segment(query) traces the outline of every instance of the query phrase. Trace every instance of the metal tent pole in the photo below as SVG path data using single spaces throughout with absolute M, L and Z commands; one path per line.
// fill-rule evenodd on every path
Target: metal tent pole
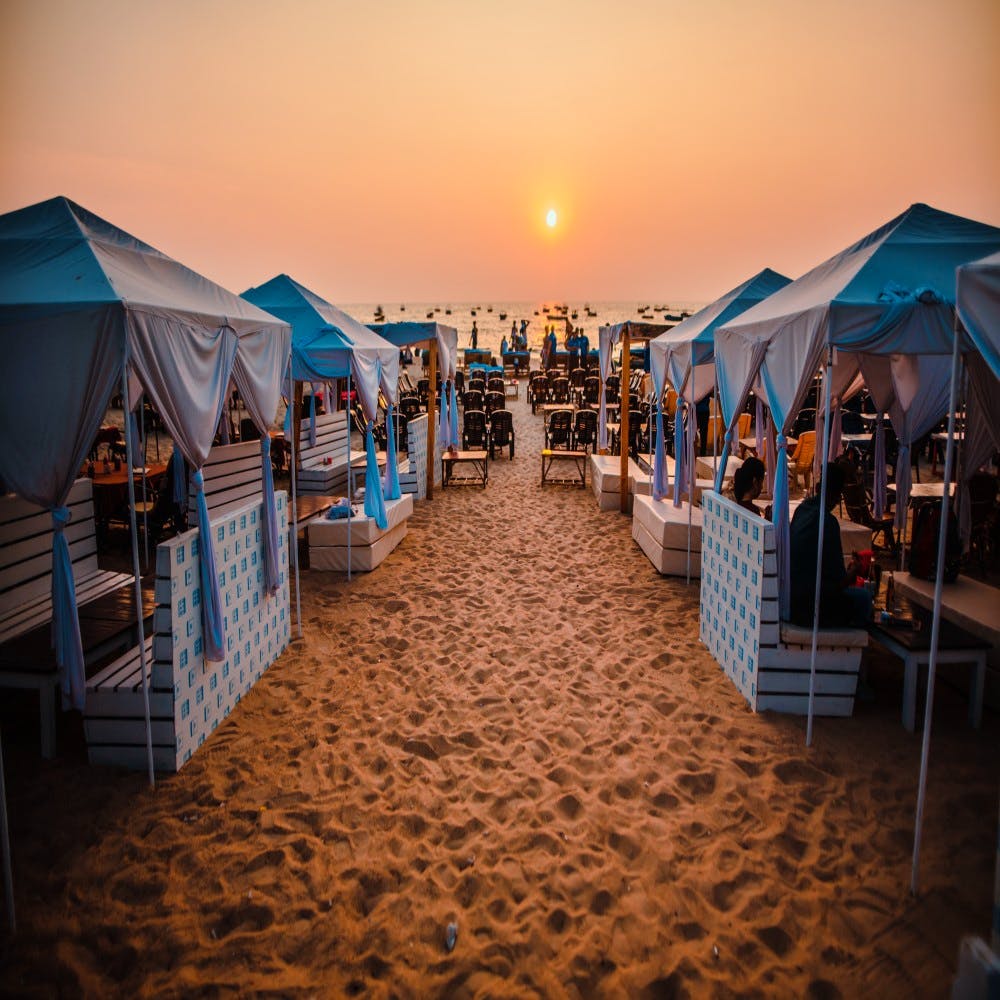
M 300 579 L 298 549 L 297 477 L 296 457 L 296 445 L 299 434 L 298 394 L 300 388 L 293 383 L 291 376 L 291 362 L 289 362 L 289 382 L 291 394 L 287 404 L 292 407 L 290 467 L 290 484 L 293 530 L 291 541 L 292 556 L 294 568 L 296 604 L 296 618 L 299 638 L 303 638 L 300 592 Z
M 960 358 L 959 346 L 960 336 L 957 327 L 954 332 L 953 343 L 947 441 L 942 502 L 937 554 L 932 624 L 929 652 L 927 688 L 924 727 L 922 737 L 921 757 L 911 873 L 911 893 L 917 896 L 918 888 L 919 861 L 926 794 L 926 787 L 940 628 L 942 598 L 947 540 L 947 526 L 950 501 L 949 487 L 955 455 L 955 416 Z
M 12 935 L 16 933 L 16 920 L 14 899 L 7 805 L 2 747 L 2 740 L 0 740 L 0 811 L 0 836 L 2 836 L 2 847 L 4 874 L 4 883 L 5 903 L 9 928 Z
M 132 472 L 133 460 L 131 435 L 126 432 L 126 457 L 128 469 L 127 478 L 130 515 L 131 543 L 134 580 L 134 590 L 136 605 L 139 654 L 141 673 L 149 783 L 151 787 L 155 787 L 154 765 L 152 747 L 150 710 L 145 643 L 143 607 L 135 511 L 135 484 Z M 130 412 L 128 390 L 128 334 L 126 330 L 123 364 L 122 368 L 123 400 L 126 413 Z
M 806 743 L 807 747 L 812 745 L 814 710 L 816 665 L 818 638 L 820 598 L 826 507 L 825 503 L 828 487 L 824 464 L 820 468 L 821 483 L 820 496 L 820 514 L 818 531 L 812 635 L 811 641 L 809 693 Z M 828 348 L 826 369 L 824 375 L 824 411 L 823 438 L 821 455 L 826 456 L 829 450 L 833 349 L 831 344 Z

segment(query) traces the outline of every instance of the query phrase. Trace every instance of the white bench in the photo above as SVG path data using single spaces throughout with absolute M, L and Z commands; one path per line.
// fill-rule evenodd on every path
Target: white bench
M 373 519 L 363 514 L 350 518 L 350 567 L 352 571 L 370 571 L 376 568 L 402 540 L 407 532 L 407 522 L 413 511 L 413 496 L 407 494 L 395 501 L 386 501 L 387 525 L 385 530 L 380 529 Z M 331 520 L 322 515 L 309 522 L 307 528 L 310 569 L 347 572 L 348 567 L 348 518 Z
M 589 457 L 589 467 L 591 487 L 601 510 L 620 510 L 621 457 L 616 455 L 603 455 L 591 453 Z M 632 458 L 628 459 L 629 503 L 631 510 L 631 502 L 638 480 L 649 478 Z
M 153 634 L 147 638 L 150 707 L 154 763 L 157 771 L 178 771 L 288 645 L 290 634 L 288 562 L 288 495 L 281 490 L 275 494 L 278 522 L 280 587 L 274 596 L 263 591 L 262 518 L 260 497 L 229 507 L 212 518 L 213 545 L 219 577 L 225 580 L 221 592 L 224 621 L 225 659 L 217 663 L 203 657 L 198 532 L 194 529 L 158 545 L 156 559 L 156 605 Z M 84 725 L 90 762 L 141 769 L 146 766 L 147 755 L 139 650 L 137 645 L 88 681 Z
M 778 580 L 773 524 L 746 511 L 730 499 L 708 491 L 703 498 L 702 561 L 700 616 L 700 637 L 754 711 L 772 710 L 797 714 L 808 712 L 812 630 L 779 622 Z M 821 629 L 817 650 L 814 712 L 818 715 L 845 716 L 852 714 L 861 655 L 868 642 L 867 631 L 852 629 Z
M 685 502 L 677 509 L 671 499 L 655 500 L 650 496 L 636 494 L 633 503 L 632 537 L 660 574 L 686 577 L 688 565 L 689 504 Z M 702 511 L 698 506 L 690 509 L 690 569 L 692 578 L 700 578 L 701 564 Z
M 316 418 L 317 433 L 315 446 L 309 444 L 309 419 L 304 419 L 301 426 L 300 453 L 296 458 L 298 464 L 297 483 L 297 492 L 320 494 L 346 493 L 348 482 L 348 465 L 349 461 L 357 470 L 364 471 L 365 452 L 361 450 L 350 450 L 348 444 L 348 410 L 339 410 L 334 412 L 320 415 Z
M 52 621 L 52 551 L 53 530 L 51 512 L 14 495 L 0 496 L 0 647 Z M 74 483 L 66 502 L 72 516 L 64 531 L 72 563 L 76 600 L 79 608 L 134 583 L 131 575 L 99 569 L 91 479 L 83 478 Z M 28 646 L 23 649 L 9 645 L 0 651 L 0 686 L 38 690 L 42 756 L 50 759 L 55 753 L 56 688 L 59 679 L 55 661 L 46 641 L 42 655 Z M 84 649 L 85 659 L 108 652 L 107 641 L 98 649 Z
M 428 417 L 426 413 L 409 420 L 407 424 L 407 459 L 405 465 L 401 462 L 399 470 L 401 493 L 413 495 L 418 499 L 425 499 L 427 492 Z M 440 485 L 441 467 L 441 449 L 439 436 L 435 435 L 434 485 Z
M 52 551 L 53 530 L 51 512 L 14 495 L 0 496 L 0 643 L 51 621 Z M 81 478 L 74 483 L 66 503 L 71 513 L 71 518 L 64 531 L 72 562 L 77 604 L 79 606 L 132 582 L 131 575 L 103 570 L 98 567 L 96 529 L 92 496 L 93 484 L 89 478 Z

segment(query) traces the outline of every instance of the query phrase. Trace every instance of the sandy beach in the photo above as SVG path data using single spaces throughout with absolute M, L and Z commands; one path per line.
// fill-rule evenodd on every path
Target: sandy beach
M 903 668 L 889 657 L 872 657 L 873 702 L 861 702 L 850 720 L 818 720 L 814 748 L 804 748 L 805 719 L 753 713 L 698 640 L 698 585 L 659 577 L 630 538 L 630 518 L 600 511 L 590 490 L 538 485 L 542 421 L 520 401 L 514 408 L 518 457 L 492 462 L 488 488 L 448 489 L 417 505 L 407 538 L 376 572 L 353 578 L 307 571 L 302 576 L 303 640 L 296 641 L 185 768 L 149 790 L 142 775 L 88 767 L 83 747 L 72 742 L 53 762 L 39 761 L 32 733 L 6 747 L 19 934 L 4 939 L 0 992 L 9 996 L 727 997 L 934 997 L 947 993 L 963 933 L 989 933 L 996 827 L 998 717 L 987 710 L 981 732 L 968 728 L 964 695 L 944 682 L 938 687 L 919 899 L 908 891 L 920 744 L 899 722 Z M 453 951 L 445 947 L 448 924 L 458 925 Z

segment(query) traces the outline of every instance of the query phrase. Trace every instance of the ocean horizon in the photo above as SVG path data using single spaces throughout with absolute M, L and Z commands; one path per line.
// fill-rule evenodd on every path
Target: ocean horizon
M 481 300 L 470 302 L 391 302 L 350 304 L 339 307 L 355 319 L 366 324 L 376 322 L 375 311 L 380 307 L 387 322 L 433 320 L 457 328 L 459 349 L 469 347 L 474 321 L 478 330 L 478 347 L 498 351 L 503 337 L 510 338 L 512 324 L 519 326 L 522 319 L 528 320 L 528 343 L 531 350 L 540 350 L 547 325 L 556 305 L 566 305 L 567 316 L 574 327 L 582 329 L 593 347 L 597 346 L 598 327 L 628 320 L 641 320 L 640 307 L 649 307 L 645 319 L 652 322 L 676 322 L 665 317 L 697 312 L 705 303 L 683 300 L 640 300 L 617 302 L 562 300 L 555 298 L 536 301 L 524 300 L 519 301 Z

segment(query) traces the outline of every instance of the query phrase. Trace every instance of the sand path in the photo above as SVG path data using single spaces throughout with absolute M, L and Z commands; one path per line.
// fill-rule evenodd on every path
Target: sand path
M 599 511 L 590 491 L 537 484 L 541 422 L 521 403 L 515 408 L 517 458 L 491 463 L 489 487 L 444 490 L 416 509 L 407 539 L 377 572 L 352 580 L 314 572 L 303 574 L 304 640 L 295 644 L 179 775 L 148 791 L 141 777 L 89 768 L 76 757 L 45 765 L 24 753 L 9 767 L 21 934 L 6 946 L 4 993 L 67 995 L 538 996 L 934 996 L 946 991 L 962 933 L 988 931 L 996 829 L 997 718 L 988 713 L 981 734 L 969 731 L 958 694 L 942 689 L 934 741 L 921 900 L 907 891 L 919 745 L 899 724 L 900 670 L 890 661 L 873 675 L 880 697 L 849 720 L 819 721 L 815 749 L 804 750 L 804 720 L 754 715 L 697 640 L 697 588 L 659 577 L 631 541 L 629 518 Z M 454 951 L 445 948 L 446 926 L 459 927 Z

